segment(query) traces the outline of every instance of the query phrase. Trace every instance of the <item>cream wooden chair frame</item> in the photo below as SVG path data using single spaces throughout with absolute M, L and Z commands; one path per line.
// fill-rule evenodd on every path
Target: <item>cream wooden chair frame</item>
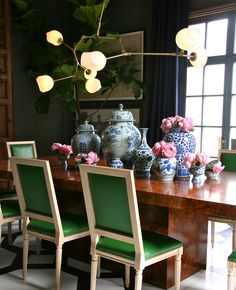
M 227 266 L 228 273 L 227 284 L 227 290 L 234 290 L 235 288 L 234 289 L 235 279 L 235 275 L 236 261 L 235 256 L 236 252 L 234 252 L 236 251 L 232 252 L 230 256 L 228 257 Z
M 56 290 L 60 289 L 61 264 L 62 260 L 62 247 L 64 243 L 74 240 L 89 236 L 89 229 L 71 235 L 65 236 L 63 230 L 60 213 L 59 210 L 52 176 L 49 161 L 45 160 L 33 159 L 19 158 L 11 157 L 10 159 L 12 171 L 16 188 L 21 211 L 22 215 L 23 223 L 23 234 L 24 238 L 23 247 L 23 279 L 25 279 L 27 274 L 28 255 L 29 243 L 29 235 L 33 235 L 39 238 L 55 243 L 56 247 L 56 254 L 55 287 Z M 18 165 L 30 165 L 35 167 L 39 167 L 43 169 L 44 177 L 48 194 L 52 216 L 43 215 L 28 210 L 26 206 L 23 190 L 18 169 Z M 30 219 L 34 219 L 49 222 L 54 224 L 55 228 L 55 235 L 53 236 L 44 234 L 38 231 L 33 231 L 27 228 Z
M 168 250 L 164 253 L 155 256 L 149 259 L 145 259 L 144 253 L 143 242 L 138 207 L 134 177 L 132 170 L 111 168 L 100 166 L 91 166 L 82 164 L 80 167 L 80 171 L 84 197 L 88 219 L 91 238 L 91 255 L 92 257 L 90 290 L 95 290 L 96 286 L 96 276 L 99 258 L 103 257 L 120 263 L 125 264 L 125 285 L 128 289 L 130 282 L 130 266 L 134 267 L 136 272 L 135 279 L 135 290 L 141 290 L 142 284 L 142 274 L 145 267 L 170 257 L 175 256 L 175 289 L 180 290 L 181 262 L 181 256 L 183 252 L 183 247 L 181 246 L 175 249 Z M 93 208 L 93 204 L 89 179 L 88 175 L 91 173 L 116 177 L 122 177 L 125 179 L 128 199 L 130 217 L 133 236 L 116 233 L 103 228 L 96 227 L 96 220 Z M 136 254 L 134 259 L 130 259 L 103 251 L 96 248 L 98 241 L 102 236 L 128 243 L 133 244 Z M 110 193 L 112 194 L 112 188 Z
M 224 217 L 211 215 L 207 217 L 209 218 L 208 219 L 211 223 L 211 242 L 212 248 L 214 247 L 215 239 L 215 222 L 224 223 L 230 224 L 232 227 L 232 249 L 235 250 L 236 248 L 236 219 Z M 221 158 L 221 154 L 223 153 L 236 154 L 236 150 L 220 149 L 219 150 L 218 155 L 219 161 Z

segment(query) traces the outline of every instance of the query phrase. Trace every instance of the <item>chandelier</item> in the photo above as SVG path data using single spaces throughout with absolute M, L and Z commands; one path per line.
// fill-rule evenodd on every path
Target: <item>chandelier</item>
M 90 93 L 98 92 L 102 88 L 101 82 L 97 76 L 99 71 L 105 68 L 107 62 L 117 58 L 141 55 L 146 56 L 160 56 L 183 57 L 188 59 L 192 66 L 197 67 L 203 67 L 207 61 L 207 54 L 205 48 L 199 46 L 200 38 L 200 31 L 196 28 L 184 28 L 177 33 L 175 40 L 179 50 L 178 52 L 138 52 L 126 51 L 122 43 L 121 38 L 118 39 L 113 37 L 101 36 L 100 35 L 101 22 L 104 9 L 105 2 L 104 2 L 98 24 L 96 35 L 88 36 L 82 36 L 80 40 L 75 43 L 73 47 L 64 42 L 63 36 L 58 30 L 52 30 L 46 33 L 46 38 L 49 43 L 55 46 L 63 45 L 73 53 L 75 69 L 72 74 L 61 78 L 55 79 L 48 75 L 41 75 L 36 78 L 37 83 L 40 91 L 44 93 L 50 91 L 54 86 L 56 82 L 62 81 L 68 79 L 74 79 L 83 78 L 85 82 L 85 89 Z M 105 39 L 106 41 L 115 40 L 120 42 L 121 52 L 118 54 L 107 57 L 100 50 L 83 52 L 80 56 L 77 55 L 77 51 L 80 44 L 84 41 L 90 39 L 96 40 Z M 80 67 L 83 71 L 83 76 L 79 71 Z

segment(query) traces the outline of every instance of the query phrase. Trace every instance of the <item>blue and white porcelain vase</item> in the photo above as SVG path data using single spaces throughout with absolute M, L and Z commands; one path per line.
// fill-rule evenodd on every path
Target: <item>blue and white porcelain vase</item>
M 150 172 L 152 165 L 153 161 L 155 157 L 152 150 L 149 146 L 147 142 L 147 134 L 148 128 L 140 128 L 141 136 L 141 142 L 139 146 L 135 149 L 134 149 L 133 153 L 134 173 L 136 177 L 145 178 L 150 178 L 151 176 Z
M 134 119 L 132 113 L 129 111 L 124 111 L 121 103 L 118 110 L 111 112 L 110 117 L 108 121 L 108 126 L 104 130 L 101 135 L 102 143 L 102 150 L 106 161 L 108 166 L 121 168 L 123 163 L 123 168 L 132 168 L 133 164 L 132 155 L 134 149 L 138 147 L 140 143 L 141 137 L 140 133 L 137 127 L 133 123 Z
M 84 153 L 86 154 L 92 151 L 98 154 L 99 155 L 100 154 L 101 146 L 101 138 L 94 132 L 96 132 L 93 125 L 88 123 L 88 121 L 85 121 L 82 125 L 81 123 L 78 129 L 77 128 L 77 133 L 73 136 L 71 140 L 71 144 L 74 156 L 76 156 L 80 153 Z
M 176 128 L 175 128 L 171 130 L 164 136 L 163 140 L 166 142 L 173 142 L 176 148 L 177 152 L 176 156 L 177 162 L 177 166 L 176 171 L 175 178 L 188 178 L 190 177 L 190 173 L 188 168 L 184 166 L 183 162 L 185 154 L 188 153 L 195 153 L 196 147 L 196 140 L 193 134 L 189 132 L 185 132 L 180 129 Z
M 176 157 L 172 158 L 156 157 L 153 162 L 152 166 L 151 171 L 153 177 L 164 181 L 171 181 L 174 179 L 176 171 L 177 164 Z

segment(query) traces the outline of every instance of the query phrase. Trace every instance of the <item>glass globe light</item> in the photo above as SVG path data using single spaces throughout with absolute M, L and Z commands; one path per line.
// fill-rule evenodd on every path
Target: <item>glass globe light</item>
M 97 71 L 86 69 L 84 71 L 84 77 L 87 79 L 95 78 L 97 74 Z
M 52 44 L 56 46 L 58 46 L 62 44 L 63 42 L 63 35 L 58 31 L 56 30 L 52 30 L 46 33 L 46 35 L 47 41 Z
M 81 65 L 87 69 L 94 71 L 98 71 L 102 70 L 105 66 L 107 61 L 105 56 L 102 52 L 98 51 L 94 51 L 92 52 L 83 52 L 81 56 Z
M 200 68 L 204 66 L 205 66 L 208 57 L 207 56 L 207 52 L 205 48 L 200 47 L 193 50 L 190 55 L 190 59 L 189 60 L 191 64 L 195 67 Z
M 179 48 L 183 50 L 190 50 L 197 46 L 200 40 L 200 31 L 196 28 L 185 28 L 181 30 L 176 34 L 176 43 Z
M 54 84 L 54 82 L 53 78 L 52 78 L 48 75 L 41 75 L 36 78 L 36 81 L 38 85 L 40 91 L 44 93 L 45 92 L 49 91 L 53 88 Z
M 85 86 L 86 90 L 90 93 L 94 93 L 100 90 L 101 86 L 101 84 L 100 80 L 99 80 L 95 78 L 90 78 L 92 79 L 88 79 L 85 84 Z

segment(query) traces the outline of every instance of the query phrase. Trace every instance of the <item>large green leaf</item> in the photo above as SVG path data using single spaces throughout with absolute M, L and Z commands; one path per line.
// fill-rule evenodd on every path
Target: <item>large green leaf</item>
M 36 112 L 38 112 L 40 114 L 47 114 L 49 112 L 49 108 L 51 103 L 50 95 L 46 93 L 44 94 L 39 96 L 37 100 L 35 102 L 35 108 Z

